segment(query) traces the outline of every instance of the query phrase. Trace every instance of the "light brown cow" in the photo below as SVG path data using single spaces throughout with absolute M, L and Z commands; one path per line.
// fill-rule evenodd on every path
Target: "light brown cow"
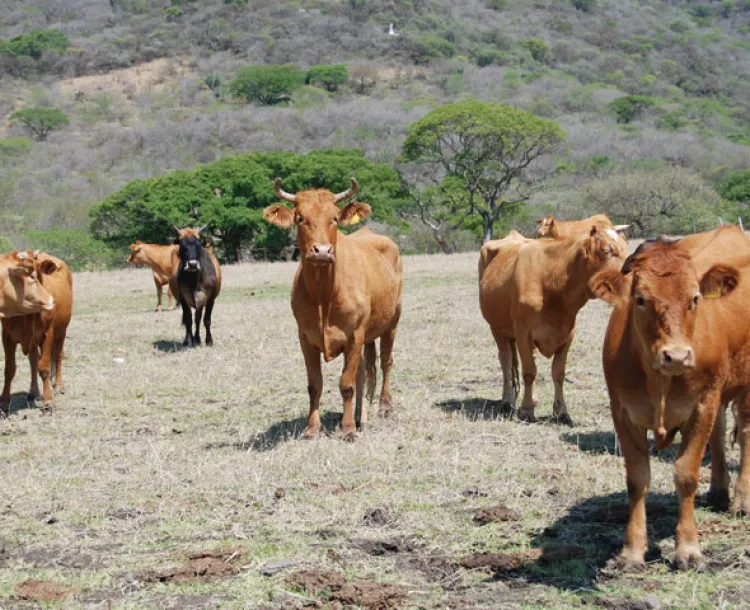
M 682 441 L 675 464 L 675 482 L 679 497 L 680 514 L 676 532 L 675 567 L 685 570 L 702 562 L 694 516 L 694 500 L 700 477 L 700 465 L 708 441 L 711 448 L 712 473 L 709 499 L 720 508 L 727 508 L 729 479 L 724 452 L 725 419 L 722 404 L 737 398 L 742 461 L 732 509 L 750 512 L 750 361 L 750 326 L 747 322 L 747 304 L 750 300 L 750 244 L 738 228 L 724 227 L 677 243 L 660 240 L 643 243 L 618 271 L 608 270 L 596 275 L 590 282 L 592 293 L 615 305 L 605 336 L 603 361 L 613 421 L 625 460 L 630 515 L 623 548 L 616 562 L 623 567 L 643 564 L 646 548 L 645 499 L 650 480 L 648 429 L 653 430 L 657 448 L 666 448 L 680 430 Z
M 5 381 L 3 391 L 0 397 L 0 409 L 7 414 L 11 393 L 11 384 L 16 371 L 15 352 L 19 343 L 24 353 L 28 355 L 31 369 L 31 381 L 28 399 L 32 403 L 39 397 L 38 374 L 43 378 L 43 404 L 46 409 L 54 407 L 51 381 L 53 360 L 55 368 L 55 377 L 54 388 L 60 392 L 64 391 L 62 365 L 67 328 L 71 318 L 73 298 L 72 289 L 72 276 L 68 267 L 62 260 L 42 252 L 27 252 L 28 256 L 33 257 L 34 269 L 40 283 L 54 298 L 54 306 L 50 311 L 2 320 L 2 334 L 5 357 Z
M 276 196 L 293 204 L 293 210 L 278 204 L 264 209 L 265 220 L 284 229 L 296 225 L 301 259 L 292 288 L 291 303 L 298 327 L 299 339 L 306 366 L 310 401 L 305 438 L 317 437 L 320 433 L 319 403 L 322 392 L 321 354 L 327 363 L 344 353 L 344 365 L 339 385 L 344 404 L 342 430 L 345 440 L 355 440 L 357 423 L 363 431 L 367 422 L 367 411 L 363 401 L 363 392 L 366 381 L 368 401 L 374 396 L 376 368 L 375 340 L 380 339 L 380 359 L 383 376 L 379 408 L 380 415 L 388 415 L 391 406 L 390 381 L 393 342 L 401 312 L 402 292 L 402 263 L 396 243 L 365 228 L 348 236 L 338 231 L 338 227 L 354 224 L 371 213 L 370 205 L 354 201 L 339 208 L 340 203 L 355 197 L 358 189 L 356 181 L 352 178 L 351 189 L 337 194 L 325 189 L 304 190 L 294 195 L 284 192 L 278 178 L 275 185 Z M 352 408 L 356 388 L 356 414 Z
M 536 232 L 538 237 L 543 237 L 562 238 L 579 236 L 588 232 L 593 225 L 603 229 L 609 228 L 621 233 L 625 231 L 631 225 L 613 225 L 608 217 L 603 214 L 598 214 L 582 220 L 566 221 L 559 220 L 549 215 L 538 219 Z
M 589 298 L 587 282 L 597 272 L 605 268 L 619 267 L 627 254 L 627 243 L 612 229 L 600 229 L 593 224 L 584 235 L 568 238 L 530 240 L 513 231 L 504 239 L 489 242 L 482 247 L 480 258 L 480 303 L 482 314 L 489 325 L 496 341 L 503 374 L 503 401 L 513 412 L 516 401 L 517 374 L 516 345 L 522 366 L 524 393 L 518 416 L 521 420 L 534 421 L 536 366 L 534 352 L 537 348 L 545 357 L 553 357 L 552 374 L 554 385 L 553 413 L 556 420 L 565 423 L 572 423 L 567 411 L 563 390 L 567 353 L 574 338 L 576 315 Z
M 127 259 L 128 264 L 139 265 L 148 265 L 152 270 L 158 298 L 156 312 L 162 311 L 162 301 L 163 287 L 167 286 L 168 300 L 168 310 L 174 310 L 173 293 L 170 284 L 170 279 L 172 274 L 173 254 L 178 249 L 178 245 L 170 245 L 166 246 L 154 244 L 146 244 L 139 240 L 129 245 L 130 253 Z
M 54 297 L 39 283 L 33 262 L 33 255 L 23 251 L 14 251 L 0 256 L 0 318 L 7 318 L 49 311 L 54 307 Z

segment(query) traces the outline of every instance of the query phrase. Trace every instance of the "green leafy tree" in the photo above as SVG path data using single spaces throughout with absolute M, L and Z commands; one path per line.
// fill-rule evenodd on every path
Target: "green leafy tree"
M 750 170 L 739 170 L 732 172 L 722 181 L 717 185 L 717 190 L 720 195 L 727 200 L 736 203 L 739 211 L 742 215 L 743 221 L 746 225 L 750 224 L 750 216 L 747 209 L 750 205 Z
M 154 243 L 170 243 L 174 238 L 172 226 L 211 224 L 207 232 L 213 239 L 222 260 L 236 261 L 245 248 L 267 248 L 272 255 L 291 243 L 294 234 L 269 225 L 262 220 L 262 209 L 277 200 L 273 190 L 273 178 L 282 177 L 284 189 L 290 192 L 322 186 L 338 192 L 348 188 L 350 176 L 355 175 L 360 185 L 360 198 L 372 206 L 374 220 L 393 222 L 398 208 L 405 204 L 406 198 L 396 171 L 386 164 L 373 164 L 358 150 L 320 150 L 305 155 L 291 152 L 252 153 L 227 158 L 191 171 L 175 171 L 157 178 L 134 181 L 93 208 L 91 230 L 94 237 L 115 248 L 123 248 L 137 239 Z
M 616 118 L 617 122 L 625 124 L 629 123 L 643 114 L 646 109 L 654 105 L 653 100 L 647 96 L 635 95 L 627 95 L 615 99 L 610 103 L 610 107 Z
M 45 140 L 51 131 L 61 129 L 69 123 L 68 117 L 60 109 L 55 108 L 31 107 L 18 110 L 10 115 L 10 119 L 11 123 L 21 123 L 24 127 L 37 141 L 41 141 Z
M 289 101 L 292 92 L 304 82 L 303 72 L 292 66 L 253 66 L 240 69 L 228 88 L 232 97 L 261 105 L 273 105 Z
M 458 227 L 479 216 L 484 241 L 491 239 L 494 228 L 503 213 L 509 213 L 529 198 L 541 171 L 538 167 L 533 178 L 529 171 L 538 157 L 555 151 L 566 135 L 555 122 L 508 106 L 476 101 L 468 101 L 443 106 L 432 111 L 410 126 L 399 160 L 403 165 L 402 174 L 409 189 L 428 188 L 437 189 L 439 196 L 432 202 L 425 202 L 433 209 L 447 211 L 451 226 Z
M 343 85 L 347 82 L 349 77 L 345 64 L 337 64 L 335 65 L 319 65 L 311 67 L 306 74 L 305 81 L 306 84 L 317 85 L 323 86 L 328 91 L 333 92 L 337 90 L 339 86 Z
M 35 29 L 27 34 L 20 35 L 13 38 L 8 41 L 0 41 L 0 50 L 17 57 L 27 56 L 37 60 L 41 58 L 43 53 L 50 52 L 64 53 L 70 44 L 68 38 L 59 30 L 54 29 L 42 30 Z

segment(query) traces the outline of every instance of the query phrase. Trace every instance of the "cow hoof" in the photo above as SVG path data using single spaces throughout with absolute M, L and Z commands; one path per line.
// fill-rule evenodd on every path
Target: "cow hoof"
M 729 506 L 729 494 L 728 489 L 716 489 L 710 488 L 706 496 L 708 504 L 714 511 L 719 511 L 724 512 L 728 510 Z
M 522 407 L 517 414 L 518 420 L 529 423 L 535 423 L 538 421 L 535 417 L 533 409 L 525 408 Z
M 729 512 L 736 515 L 750 515 L 750 497 L 746 496 L 742 496 L 735 493 L 735 497 L 731 504 L 729 508 Z
M 55 408 L 55 406 L 54 402 L 49 402 L 44 404 L 43 404 L 41 408 L 42 413 L 48 414 L 52 412 Z
M 27 396 L 27 401 L 28 405 L 32 407 L 36 405 L 36 403 L 42 398 L 38 395 L 33 393 L 28 393 Z
M 351 431 L 344 432 L 342 438 L 344 442 L 352 443 L 356 441 L 358 437 L 356 430 L 349 430 Z
M 303 433 L 302 438 L 304 440 L 314 440 L 320 437 L 320 427 L 307 427 Z
M 7 406 L 0 406 L 0 420 L 5 419 L 7 419 L 8 415 L 8 411 L 9 407 Z
M 625 573 L 637 573 L 645 571 L 645 562 L 642 560 L 635 560 L 623 555 L 619 555 L 612 558 L 607 562 L 607 568 L 610 570 Z
M 207 347 L 213 346 L 214 343 L 212 337 L 211 339 L 210 337 L 206 339 L 205 344 Z
M 676 556 L 674 561 L 673 566 L 676 571 L 685 571 L 694 570 L 701 573 L 705 567 L 705 563 L 701 555 L 693 553 L 692 554 Z
M 368 427 L 368 423 L 366 422 L 357 422 L 357 428 L 360 434 L 364 434 L 367 431 Z
M 574 427 L 574 422 L 570 416 L 567 412 L 563 412 L 552 416 L 552 421 L 555 423 L 568 426 L 570 427 Z
M 63 384 L 58 386 L 54 386 L 53 388 L 56 394 L 63 395 L 66 393 L 66 388 Z

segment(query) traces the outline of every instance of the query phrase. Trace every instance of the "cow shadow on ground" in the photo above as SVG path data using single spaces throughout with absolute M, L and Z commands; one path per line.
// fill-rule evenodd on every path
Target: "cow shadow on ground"
M 483 420 L 510 419 L 513 414 L 507 402 L 499 400 L 477 397 L 471 398 L 449 399 L 435 403 L 434 406 L 448 413 L 461 413 L 468 419 L 472 421 Z
M 615 493 L 581 500 L 570 507 L 566 514 L 540 532 L 530 540 L 530 547 L 537 550 L 532 561 L 523 561 L 529 551 L 515 555 L 503 556 L 502 569 L 495 569 L 491 580 L 508 582 L 512 586 L 522 586 L 526 584 L 541 584 L 563 590 L 573 591 L 595 588 L 606 578 L 617 578 L 625 575 L 608 568 L 608 562 L 620 553 L 628 517 L 628 500 L 625 493 Z M 649 493 L 647 501 L 647 521 L 649 549 L 646 555 L 646 563 L 668 563 L 668 559 L 662 556 L 659 543 L 674 535 L 678 514 L 678 498 L 673 494 Z
M 254 438 L 248 441 L 222 442 L 212 443 L 205 446 L 206 449 L 213 449 L 230 448 L 240 451 L 268 452 L 274 449 L 280 444 L 292 440 L 300 440 L 306 426 L 307 420 L 306 416 L 274 423 L 265 430 L 256 434 Z M 321 413 L 321 436 L 333 436 L 337 428 L 340 427 L 342 414 L 335 412 Z
M 183 351 L 189 348 L 183 346 L 182 341 L 166 340 L 157 340 L 152 343 L 153 348 L 157 351 L 164 353 L 173 353 Z
M 34 401 L 29 401 L 27 392 L 16 392 L 11 395 L 11 398 L 8 411 L 8 415 L 12 415 L 12 414 L 27 410 L 39 409 L 41 411 L 45 412 L 41 398 L 41 397 Z

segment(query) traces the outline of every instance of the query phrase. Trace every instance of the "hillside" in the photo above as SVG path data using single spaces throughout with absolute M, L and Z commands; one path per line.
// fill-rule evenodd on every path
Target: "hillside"
M 750 167 L 750 1 L 711 2 L 586 0 L 384 0 L 208 1 L 84 0 L 0 0 L 0 38 L 7 41 L 40 29 L 61 31 L 70 43 L 64 50 L 43 52 L 36 58 L 0 54 L 0 164 L 0 200 L 6 236 L 16 245 L 27 245 L 29 230 L 86 228 L 89 207 L 134 179 L 156 176 L 175 168 L 189 168 L 240 152 L 355 147 L 363 149 L 370 160 L 391 163 L 400 150 L 408 125 L 442 103 L 471 99 L 505 103 L 557 121 L 567 133 L 567 147 L 547 163 L 557 171 L 532 201 L 532 207 L 566 216 L 582 214 L 596 197 L 584 192 L 593 179 L 606 192 L 605 180 L 644 170 L 660 172 L 682 167 L 710 185 L 731 170 Z M 237 102 L 226 87 L 241 67 L 257 64 L 289 64 L 299 67 L 346 63 L 350 81 L 333 91 L 307 85 L 295 90 L 289 105 L 262 107 Z M 68 114 L 69 124 L 42 141 L 18 140 L 26 132 L 7 121 L 13 111 L 29 106 L 56 106 Z M 627 94 L 647 99 L 628 123 L 619 123 L 609 104 Z

